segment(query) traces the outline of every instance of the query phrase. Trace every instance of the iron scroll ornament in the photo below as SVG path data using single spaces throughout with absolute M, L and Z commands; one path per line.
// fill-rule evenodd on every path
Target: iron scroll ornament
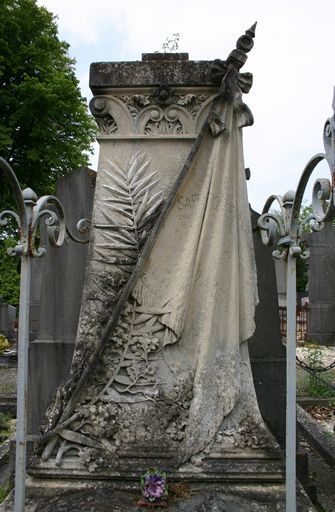
M 323 134 L 325 153 L 315 155 L 308 162 L 300 178 L 296 192 L 288 191 L 283 197 L 275 195 L 270 196 L 266 202 L 258 222 L 263 243 L 268 246 L 276 244 L 276 249 L 273 253 L 273 258 L 285 260 L 286 266 L 287 325 L 286 344 L 286 462 L 286 512 L 292 512 L 296 510 L 296 482 L 297 478 L 296 463 L 296 334 L 296 304 L 297 300 L 296 287 L 296 261 L 298 257 L 305 259 L 309 258 L 309 251 L 305 246 L 302 234 L 308 223 L 313 231 L 320 231 L 326 222 L 333 221 L 335 210 L 334 206 L 335 142 L 335 116 L 326 121 Z M 303 198 L 306 187 L 312 173 L 319 163 L 325 159 L 328 163 L 331 174 L 331 179 L 317 179 L 314 184 L 312 203 L 312 214 L 302 221 L 299 217 Z M 281 211 L 280 215 L 271 213 L 270 208 L 274 201 L 278 201 Z M 335 114 L 335 95 L 334 94 L 333 109 Z
M 274 259 L 286 259 L 288 252 L 293 256 L 305 259 L 309 258 L 309 249 L 301 249 L 302 233 L 308 224 L 313 231 L 319 231 L 324 227 L 324 223 L 332 221 L 335 216 L 335 87 L 333 105 L 334 115 L 326 121 L 323 133 L 325 152 L 314 155 L 305 166 L 299 181 L 296 192 L 288 191 L 283 196 L 277 195 L 271 195 L 266 201 L 261 215 L 258 221 L 263 244 L 269 246 L 276 244 L 277 248 L 273 253 Z M 317 166 L 323 160 L 327 161 L 332 179 L 319 178 L 314 182 L 312 198 L 312 213 L 302 221 L 299 217 L 303 198 L 310 176 Z M 281 216 L 270 212 L 270 208 L 275 201 L 279 204 Z
M 63 207 L 61 203 L 55 196 L 49 195 L 38 199 L 34 191 L 29 188 L 22 191 L 20 185 L 12 168 L 4 159 L 0 157 L 0 171 L 8 178 L 19 213 L 9 210 L 0 211 L 0 227 L 8 226 L 10 219 L 16 221 L 19 231 L 19 241 L 15 247 L 9 250 L 10 256 L 19 256 L 21 260 L 20 285 L 20 301 L 18 331 L 18 361 L 17 384 L 17 418 L 15 468 L 15 487 L 14 508 L 15 512 L 23 512 L 25 508 L 26 456 L 27 448 L 27 412 L 26 408 L 28 397 L 27 393 L 28 383 L 29 316 L 30 293 L 31 283 L 31 260 L 36 257 L 40 257 L 46 254 L 46 246 L 40 239 L 39 232 L 44 222 L 48 239 L 51 247 L 60 247 L 69 238 L 78 243 L 87 243 L 89 238 L 79 238 L 72 234 L 67 224 Z M 88 221 L 84 218 L 76 225 L 81 234 L 88 233 Z
M 56 248 L 62 246 L 68 237 L 73 241 L 78 243 L 85 244 L 90 240 L 88 239 L 90 221 L 87 219 L 81 219 L 77 224 L 76 229 L 80 235 L 86 235 L 83 239 L 73 234 L 66 220 L 64 209 L 61 203 L 57 197 L 53 195 L 46 195 L 39 198 L 32 189 L 28 188 L 21 190 L 20 185 L 12 168 L 7 161 L 0 157 L 0 168 L 9 181 L 19 213 L 9 210 L 0 211 L 0 226 L 4 227 L 8 225 L 11 219 L 14 219 L 19 229 L 20 237 L 19 243 L 14 247 L 8 250 L 9 255 L 14 256 L 20 256 L 41 257 L 45 255 L 46 251 L 45 245 L 37 236 L 42 223 L 45 222 L 47 238 L 51 246 Z

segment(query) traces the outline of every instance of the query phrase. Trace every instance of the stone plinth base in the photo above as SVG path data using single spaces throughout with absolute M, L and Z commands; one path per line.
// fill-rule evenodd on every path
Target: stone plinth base
M 32 460 L 28 471 L 33 478 L 78 479 L 95 481 L 108 480 L 110 487 L 121 490 L 137 489 L 140 476 L 152 467 L 166 471 L 169 479 L 176 482 L 188 482 L 195 488 L 202 488 L 208 484 L 245 483 L 265 484 L 272 483 L 284 483 L 284 462 L 282 454 L 279 449 L 238 449 L 233 452 L 212 453 L 192 464 L 188 462 L 177 468 L 172 466 L 173 454 L 166 453 L 162 450 L 160 454 L 156 452 L 151 454 L 148 449 L 146 455 L 142 453 L 123 455 L 120 466 L 113 469 L 96 468 L 92 473 L 84 466 L 78 467 L 78 458 L 66 457 L 58 467 L 54 458 L 44 461 L 40 459 Z
M 282 483 L 284 479 L 284 462 L 281 455 L 275 450 L 271 453 L 267 450 L 258 450 L 256 454 L 252 451 L 234 454 L 212 454 L 202 460 L 201 465 L 185 464 L 178 469 L 169 468 L 169 459 L 163 456 L 154 458 L 132 457 L 123 460 L 122 468 L 111 470 L 104 470 L 88 472 L 84 466 L 81 470 L 77 465 L 77 460 L 66 459 L 59 467 L 55 466 L 54 460 L 43 462 L 29 468 L 29 474 L 35 478 L 42 478 L 96 480 L 110 480 L 110 486 L 119 489 L 137 489 L 140 475 L 152 467 L 164 470 L 172 481 L 191 483 L 195 486 L 202 487 L 208 483 L 251 482 L 258 483 Z
M 27 498 L 25 512 L 72 512 L 76 511 L 85 512 L 138 512 L 146 509 L 140 509 L 137 504 L 140 498 L 140 493 L 132 490 L 117 490 L 112 486 L 111 482 L 67 480 L 28 479 L 27 485 Z M 192 484 L 185 483 L 176 483 L 169 481 L 169 497 L 167 510 L 174 512 L 285 512 L 285 489 L 284 484 L 220 484 L 208 484 L 202 489 L 195 489 Z M 297 512 L 315 512 L 315 509 L 303 491 L 298 488 Z M 9 496 L 0 507 L 0 512 L 13 512 L 13 497 Z

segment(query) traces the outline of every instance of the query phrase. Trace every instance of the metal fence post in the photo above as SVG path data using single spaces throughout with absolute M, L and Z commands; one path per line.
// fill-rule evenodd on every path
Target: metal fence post
M 19 319 L 18 340 L 17 405 L 16 446 L 14 512 L 24 512 L 25 508 L 26 453 L 27 449 L 27 410 L 29 332 L 29 318 L 31 271 L 31 258 L 44 256 L 46 252 L 45 245 L 37 243 L 36 237 L 40 224 L 45 221 L 47 236 L 51 247 L 60 247 L 64 242 L 67 236 L 77 243 L 88 243 L 88 237 L 78 238 L 72 234 L 67 224 L 64 211 L 61 202 L 54 196 L 44 196 L 38 199 L 35 193 L 30 189 L 21 190 L 19 183 L 12 168 L 4 159 L 0 157 L 0 169 L 8 179 L 18 209 L 18 213 L 8 210 L 0 212 L 0 226 L 6 226 L 11 218 L 15 220 L 19 229 L 19 242 L 16 247 L 9 250 L 10 256 L 20 256 L 21 262 Z M 83 219 L 76 224 L 79 233 L 88 235 L 88 219 Z
M 323 134 L 325 153 L 314 155 L 305 167 L 299 181 L 296 192 L 289 191 L 282 197 L 278 195 L 271 195 L 266 202 L 258 222 L 263 243 L 267 245 L 276 245 L 276 249 L 273 253 L 273 258 L 286 260 L 287 280 L 287 345 L 286 349 L 287 361 L 286 418 L 286 512 L 296 512 L 296 333 L 296 261 L 298 257 L 306 259 L 310 256 L 303 239 L 303 232 L 308 226 L 309 230 L 318 231 L 323 228 L 325 222 L 331 222 L 335 217 L 335 188 L 334 184 L 335 174 L 335 87 L 333 105 L 334 115 L 326 121 Z M 313 213 L 304 219 L 300 219 L 300 212 L 305 190 L 311 175 L 318 164 L 323 160 L 327 161 L 332 179 L 317 179 L 314 184 L 312 203 Z M 281 211 L 271 211 L 271 206 L 276 201 Z
M 287 354 L 286 371 L 287 387 L 286 410 L 286 512 L 296 512 L 296 362 L 295 364 L 296 356 L 296 258 L 291 255 L 289 250 L 287 258 L 287 336 L 286 352 Z
M 20 298 L 19 322 L 18 335 L 18 361 L 17 384 L 17 412 L 16 435 L 16 451 L 15 474 L 15 512 L 20 512 L 24 510 L 25 496 L 26 460 L 27 407 L 28 367 L 29 331 L 29 315 L 30 293 L 31 271 L 31 260 L 30 256 L 21 256 Z

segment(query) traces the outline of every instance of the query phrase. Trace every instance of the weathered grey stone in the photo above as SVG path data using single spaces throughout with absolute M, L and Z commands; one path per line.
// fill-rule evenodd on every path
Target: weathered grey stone
M 310 308 L 308 318 L 308 339 L 313 342 L 323 345 L 335 345 L 335 310 L 334 287 L 335 243 L 334 226 L 330 223 L 326 223 L 324 228 L 319 232 L 312 233 L 304 235 L 310 249 L 309 272 L 309 280 L 308 280 Z
M 36 258 L 32 259 L 32 274 L 30 294 L 29 322 L 29 337 L 31 342 L 36 339 L 38 335 L 39 331 L 39 325 L 41 312 L 40 309 L 41 294 L 42 288 L 44 271 L 46 263 L 46 258 Z M 43 232 L 43 226 L 42 229 Z
M 211 61 L 185 61 L 184 57 L 180 58 L 178 53 L 176 59 L 173 53 L 171 58 L 166 59 L 166 54 L 149 54 L 144 54 L 143 61 L 125 62 L 106 62 L 92 63 L 90 71 L 90 88 L 94 94 L 98 94 L 105 89 L 117 88 L 140 87 L 152 87 L 165 84 L 171 87 L 176 87 L 205 86 L 212 87 L 213 83 L 210 79 L 209 72 Z
M 275 260 L 274 262 L 275 266 L 276 278 L 278 297 L 278 302 L 280 307 L 286 307 L 287 303 L 286 294 L 287 296 L 286 288 L 287 290 L 286 279 L 286 262 L 282 260 Z
M 172 68 L 179 78 L 171 79 L 169 72 L 170 57 L 162 66 L 162 59 L 143 62 L 142 68 L 151 67 L 149 83 L 138 85 L 139 74 L 128 76 L 126 93 L 110 78 L 108 87 L 92 100 L 91 108 L 100 126 L 100 157 L 87 273 L 70 381 L 58 391 L 57 398 L 49 410 L 44 427 L 46 441 L 53 427 L 59 435 L 47 442 L 41 460 L 34 463 L 31 474 L 91 474 L 99 478 L 118 477 L 158 463 L 193 478 L 195 474 L 206 480 L 206 474 L 219 477 L 224 467 L 221 462 L 223 455 L 233 451 L 240 462 L 238 476 L 252 467 L 248 478 L 281 478 L 269 455 L 276 445 L 261 419 L 254 390 L 246 341 L 253 334 L 256 297 L 256 277 L 240 130 L 253 122 L 251 111 L 241 100 L 241 92 L 248 92 L 252 82 L 251 75 L 238 73 L 253 43 L 253 26 L 238 43 L 226 62 L 215 61 L 212 76 L 226 93 L 214 101 L 218 85 L 204 83 L 196 88 L 188 75 L 188 86 L 180 80 L 181 69 L 190 70 L 189 61 L 178 60 Z M 253 459 L 264 449 L 268 456 L 261 463 L 268 473 L 245 461 L 245 447 L 251 450 Z M 164 72 L 165 79 L 153 87 L 153 76 L 158 77 Z M 195 144 L 189 157 L 190 145 L 195 138 Z
M 68 377 L 73 351 L 78 321 L 87 255 L 88 245 L 76 244 L 69 239 L 65 246 L 56 249 L 48 247 L 46 256 L 40 260 L 35 260 L 33 268 L 33 302 L 32 310 L 36 315 L 34 324 L 35 336 L 30 345 L 29 358 L 29 388 L 28 433 L 37 434 L 44 413 L 54 396 L 57 388 Z M 95 172 L 85 168 L 80 168 L 59 179 L 57 186 L 57 194 L 64 207 L 65 212 L 70 228 L 75 232 L 76 223 L 82 218 L 91 218 L 95 181 Z M 35 335 L 38 327 L 38 336 Z
M 327 435 L 327 432 L 318 421 L 312 418 L 303 408 L 298 405 L 297 408 L 297 424 L 298 428 L 303 434 L 308 441 L 317 451 L 327 463 L 330 467 L 335 467 L 335 443 L 334 438 Z
M 0 297 L 0 333 L 6 336 L 10 340 L 14 340 L 16 335 L 15 332 L 15 328 L 16 308 L 10 305 L 4 303 L 2 297 Z

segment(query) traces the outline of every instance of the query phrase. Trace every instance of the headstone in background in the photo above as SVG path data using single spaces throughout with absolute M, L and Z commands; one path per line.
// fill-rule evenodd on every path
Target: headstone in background
M 14 341 L 16 337 L 15 328 L 16 308 L 10 305 L 4 303 L 2 297 L 0 297 L 0 333 L 4 335 L 9 341 Z
M 308 287 L 309 295 L 309 307 L 307 333 L 308 341 L 322 345 L 335 346 L 335 296 L 334 292 L 335 278 L 334 270 L 335 266 L 335 229 L 332 223 L 326 223 L 323 229 L 319 232 L 307 233 L 305 237 L 310 250 Z
M 34 315 L 31 327 L 31 333 L 39 331 L 34 340 L 30 342 L 29 359 L 29 388 L 28 433 L 37 434 L 42 417 L 47 407 L 53 398 L 57 387 L 68 377 L 73 351 L 79 315 L 86 262 L 88 244 L 82 245 L 69 240 L 66 244 L 57 249 L 48 247 L 46 255 L 42 258 L 34 261 L 32 277 L 33 297 L 32 311 Z M 67 221 L 74 234 L 78 220 L 85 218 L 91 219 L 96 173 L 88 168 L 83 167 L 75 171 L 70 172 L 58 180 L 57 187 L 57 196 L 63 205 Z
M 281 445 L 285 445 L 286 374 L 286 352 L 281 340 L 280 325 L 276 279 L 275 264 L 272 256 L 273 248 L 264 246 L 261 240 L 257 227 L 257 221 L 260 215 L 252 211 L 252 224 L 254 228 L 254 242 L 257 270 L 257 274 L 259 298 L 259 303 L 256 309 L 256 330 L 249 343 L 249 349 L 254 382 L 259 405 L 263 418 Z
M 30 290 L 30 297 L 29 320 L 29 337 L 30 341 L 34 341 L 38 336 L 39 331 L 40 313 L 40 306 L 41 294 L 43 279 L 44 271 L 47 259 L 44 257 L 39 258 L 32 258 L 32 265 L 31 275 L 32 275 Z M 43 225 L 41 230 L 43 232 Z

